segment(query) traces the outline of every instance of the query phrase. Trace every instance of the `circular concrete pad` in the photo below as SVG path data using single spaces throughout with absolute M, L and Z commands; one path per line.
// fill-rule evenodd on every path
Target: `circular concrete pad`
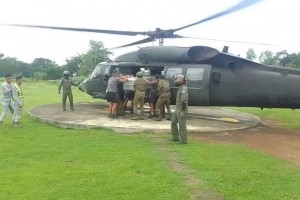
M 145 120 L 130 120 L 131 114 L 127 113 L 124 117 L 119 117 L 115 119 L 110 119 L 107 112 L 108 104 L 103 102 L 99 103 L 75 103 L 75 111 L 62 111 L 62 108 L 60 104 L 45 105 L 32 108 L 29 111 L 29 115 L 37 120 L 62 127 L 77 128 L 94 128 L 98 127 L 109 128 L 119 132 L 139 132 L 147 130 L 163 132 L 170 132 L 171 122 L 164 119 L 161 121 L 155 121 L 152 119 L 148 119 L 148 113 L 146 108 Z M 257 117 L 250 114 L 217 107 L 195 107 L 189 106 L 189 113 L 187 119 L 187 124 L 188 132 L 207 132 L 224 131 L 242 129 L 252 127 L 258 125 L 261 120 Z

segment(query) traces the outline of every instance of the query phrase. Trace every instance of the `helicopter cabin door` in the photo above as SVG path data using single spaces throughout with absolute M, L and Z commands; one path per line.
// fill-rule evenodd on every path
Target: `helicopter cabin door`
M 176 104 L 176 96 L 178 88 L 178 87 L 175 86 L 173 78 L 176 74 L 182 74 L 185 76 L 186 84 L 187 88 L 188 86 L 189 96 L 189 105 L 193 106 L 202 105 L 208 105 L 210 104 L 209 97 L 209 81 L 210 77 L 211 65 L 201 64 L 187 64 L 189 65 L 183 64 L 185 65 L 169 66 L 165 67 L 165 71 L 164 71 L 167 79 L 169 80 L 171 89 L 171 93 L 172 99 L 171 97 L 172 104 Z

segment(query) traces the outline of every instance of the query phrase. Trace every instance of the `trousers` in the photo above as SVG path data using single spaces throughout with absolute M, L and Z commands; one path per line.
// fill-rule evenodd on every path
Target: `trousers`
M 10 111 L 13 116 L 14 110 L 10 100 L 8 101 L 3 101 L 1 102 L 2 106 L 2 113 L 0 117 L 0 122 L 3 122 L 7 115 L 8 111 Z

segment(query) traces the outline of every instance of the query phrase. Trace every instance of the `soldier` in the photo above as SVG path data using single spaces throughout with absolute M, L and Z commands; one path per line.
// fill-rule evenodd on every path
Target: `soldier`
M 142 72 L 137 72 L 136 75 L 138 77 L 135 81 L 134 84 L 135 94 L 133 102 L 133 109 L 134 115 L 131 119 L 133 120 L 142 119 L 143 121 L 144 117 L 144 103 L 145 99 L 146 85 L 147 83 L 145 79 L 143 78 L 142 77 Z M 141 112 L 141 116 L 139 119 L 137 116 L 137 105 L 140 104 Z
M 160 74 L 159 79 L 160 80 L 157 89 L 157 93 L 159 96 L 156 106 L 158 108 L 156 109 L 158 116 L 155 120 L 157 121 L 161 121 L 162 119 L 162 113 L 165 109 L 165 105 L 166 106 L 168 114 L 167 120 L 171 120 L 171 116 L 170 101 L 171 94 L 170 91 L 170 87 L 169 83 L 162 74 L 161 76 Z
M 61 92 L 61 88 L 63 88 L 62 102 L 63 110 L 64 111 L 66 111 L 66 103 L 67 97 L 68 97 L 70 104 L 70 108 L 73 112 L 74 111 L 73 100 L 73 96 L 71 87 L 73 86 L 77 86 L 81 83 L 75 84 L 70 77 L 70 75 L 69 71 L 64 71 L 63 73 L 63 77 L 60 82 L 58 89 L 58 93 L 60 94 Z
M 13 114 L 14 110 L 11 104 L 12 90 L 11 81 L 12 83 L 12 75 L 8 74 L 6 75 L 5 76 L 5 82 L 3 82 L 2 87 L 1 103 L 2 105 L 2 113 L 0 117 L 0 124 L 2 124 L 4 120 L 7 115 L 8 110 L 10 111 L 13 116 Z
M 149 91 L 149 100 L 150 110 L 150 114 L 149 118 L 153 118 L 156 114 L 156 110 L 157 96 L 158 79 L 158 75 L 155 75 L 152 80 L 153 81 L 147 81 L 147 84 L 150 86 Z
M 174 82 L 176 86 L 179 86 L 176 99 L 176 107 L 175 112 L 173 115 L 171 125 L 171 129 L 172 137 L 173 141 L 180 141 L 180 143 L 185 144 L 187 143 L 187 135 L 186 118 L 187 112 L 188 94 L 188 90 L 184 83 L 185 83 L 185 81 L 184 76 L 180 74 L 181 75 L 176 75 L 174 78 Z M 179 132 L 178 129 L 177 122 L 179 126 Z
M 117 71 L 114 70 L 112 73 L 112 76 L 109 78 L 108 83 L 106 90 L 106 96 L 107 102 L 111 103 L 109 105 L 108 111 L 109 113 L 109 118 L 116 118 L 118 103 L 119 96 L 118 91 L 118 84 L 126 82 L 128 80 L 127 77 L 123 76 L 122 77 L 118 77 Z
M 24 104 L 24 97 L 23 92 L 21 87 L 22 81 L 22 76 L 17 76 L 16 79 L 16 83 L 13 85 L 12 90 L 12 98 L 14 101 L 14 111 L 12 119 L 13 119 L 13 123 L 14 127 L 19 127 L 19 123 L 22 116 L 22 112 Z

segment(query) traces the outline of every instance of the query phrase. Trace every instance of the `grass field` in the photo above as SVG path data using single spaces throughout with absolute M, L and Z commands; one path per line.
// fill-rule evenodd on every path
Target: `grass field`
M 126 135 L 117 133 L 111 130 L 103 129 L 80 130 L 74 129 L 64 129 L 40 123 L 31 119 L 24 113 L 22 128 L 18 129 L 13 128 L 8 117 L 5 122 L 0 128 L 0 199 L 163 199 L 193 199 L 189 194 L 192 189 L 190 185 L 186 184 L 182 173 L 178 173 L 168 162 L 170 155 L 179 155 L 180 162 L 194 170 L 197 177 L 200 181 L 197 187 L 217 191 L 224 199 L 300 199 L 300 169 L 284 161 L 240 145 L 211 144 L 202 142 L 190 141 L 188 145 L 183 146 L 169 141 L 167 134 L 144 133 L 135 135 Z M 23 88 L 25 95 L 25 110 L 38 105 L 53 103 L 60 103 L 60 97 L 57 93 L 57 85 L 44 82 L 37 83 L 25 81 Z M 298 112 L 293 112 L 293 117 L 289 115 L 287 110 L 273 109 L 263 117 L 291 122 L 294 117 L 299 118 Z M 171 149 L 171 154 L 167 154 L 163 151 L 150 139 L 150 135 L 155 135 L 165 141 L 163 148 Z M 74 88 L 75 101 L 91 101 L 90 97 Z M 255 108 L 248 112 L 256 112 Z
M 232 108 L 234 109 L 250 113 L 258 116 L 263 119 L 264 118 L 265 118 L 277 121 L 283 125 L 281 126 L 287 127 L 285 128 L 300 129 L 300 112 L 299 110 L 285 109 L 265 109 L 261 110 L 260 108 Z

